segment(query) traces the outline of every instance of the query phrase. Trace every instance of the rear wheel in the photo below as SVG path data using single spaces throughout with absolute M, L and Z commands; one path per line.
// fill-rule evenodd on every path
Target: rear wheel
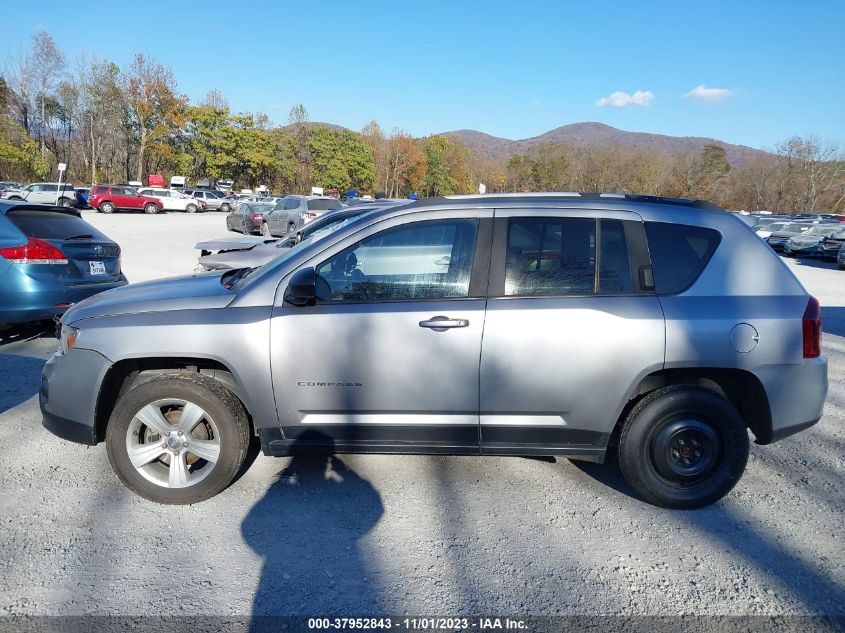
M 630 485 L 648 502 L 664 507 L 680 509 L 693 509 L 712 504 L 727 494 L 739 480 L 745 470 L 749 449 L 748 434 L 743 420 L 733 405 L 715 392 L 697 386 L 675 385 L 654 391 L 636 405 L 625 421 L 619 440 L 618 459 L 622 473 Z
M 148 214 L 154 214 L 158 213 L 158 206 L 153 203 L 149 203 L 144 206 L 144 212 Z
M 124 484 L 140 496 L 159 503 L 178 504 L 196 503 L 214 496 L 230 484 L 243 463 L 249 443 L 249 426 L 245 410 L 239 400 L 219 382 L 202 375 L 175 372 L 158 376 L 130 390 L 116 403 L 107 428 L 106 441 L 109 458 L 114 471 Z
M 289 223 L 287 229 L 287 235 L 292 235 L 296 230 L 296 225 L 293 223 Z
M 58 206 L 65 207 L 70 207 L 73 205 L 73 201 L 67 198 L 62 198 L 61 197 L 58 203 Z
M 113 204 L 109 202 L 105 202 L 100 205 L 98 210 L 103 213 L 110 214 L 114 212 L 115 208 Z
M 185 209 L 187 213 L 196 213 L 198 206 L 192 203 L 189 203 L 186 207 L 186 209 Z

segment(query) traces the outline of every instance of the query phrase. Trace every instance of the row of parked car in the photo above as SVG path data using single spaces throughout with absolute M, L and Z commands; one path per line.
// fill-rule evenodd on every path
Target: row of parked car
M 781 216 L 763 218 L 753 227 L 758 236 L 767 242 L 772 249 L 788 257 L 801 257 L 816 258 L 837 263 L 840 270 L 845 270 L 845 216 L 823 214 L 817 215 Z

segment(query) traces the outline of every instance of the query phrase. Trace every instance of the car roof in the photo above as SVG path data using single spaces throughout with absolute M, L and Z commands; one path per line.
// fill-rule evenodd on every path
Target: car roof
M 53 212 L 81 217 L 80 212 L 72 207 L 64 207 L 51 205 L 27 203 L 23 201 L 18 201 L 0 200 L 0 215 L 4 215 L 11 210 L 27 210 Z

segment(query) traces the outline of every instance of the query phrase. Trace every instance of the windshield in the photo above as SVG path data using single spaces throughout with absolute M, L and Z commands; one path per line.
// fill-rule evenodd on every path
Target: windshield
M 756 229 L 758 231 L 769 231 L 773 232 L 783 230 L 787 225 L 784 223 L 775 222 L 777 223 L 771 223 L 761 226 Z

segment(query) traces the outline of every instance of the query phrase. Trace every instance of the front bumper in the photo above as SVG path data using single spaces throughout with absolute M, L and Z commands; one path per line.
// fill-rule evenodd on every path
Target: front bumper
M 821 256 L 821 248 L 819 244 L 814 244 L 810 246 L 803 246 L 791 244 L 787 242 L 784 248 L 785 253 L 797 256 L 810 257 L 817 257 Z
M 63 439 L 82 444 L 93 445 L 97 444 L 96 408 L 103 379 L 113 363 L 99 353 L 89 350 L 76 348 L 65 354 L 57 352 L 48 360 L 42 371 L 41 388 L 39 394 L 39 403 L 43 418 L 43 425 L 52 433 Z
M 766 392 L 771 412 L 771 428 L 761 432 L 761 436 L 756 438 L 759 444 L 768 444 L 786 438 L 817 423 L 822 418 L 823 408 L 828 389 L 828 367 L 826 357 L 804 359 L 803 364 L 775 365 L 767 365 L 757 368 L 753 372 L 761 382 Z

